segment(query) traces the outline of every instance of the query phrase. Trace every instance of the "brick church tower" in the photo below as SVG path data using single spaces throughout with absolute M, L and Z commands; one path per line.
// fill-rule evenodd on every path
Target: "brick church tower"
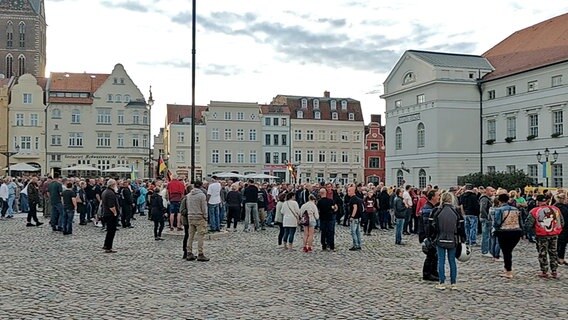
M 46 24 L 44 6 L 44 0 L 0 0 L 0 74 L 2 74 L 7 78 L 14 76 L 19 76 L 26 73 L 30 73 L 36 77 L 45 77 L 46 55 Z

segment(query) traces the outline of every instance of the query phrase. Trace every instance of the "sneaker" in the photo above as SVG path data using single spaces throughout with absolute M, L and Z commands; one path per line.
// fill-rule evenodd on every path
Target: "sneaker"
M 203 254 L 199 254 L 197 258 L 197 261 L 204 262 L 210 261 L 210 259 L 205 257 Z
M 356 247 L 352 247 L 348 250 L 351 251 L 356 251 L 359 249 Z
M 101 222 L 97 222 L 95 225 L 95 227 L 102 227 L 102 223 Z
M 118 251 L 110 249 L 107 249 L 103 252 L 108 253 L 115 253 Z
M 547 272 L 542 272 L 538 274 L 538 277 L 542 278 L 546 278 L 545 279 L 549 277 Z
M 37 222 L 36 225 L 38 227 L 44 224 L 45 223 L 40 222 Z
M 489 253 L 486 253 L 481 255 L 484 257 L 493 258 L 493 255 Z
M 434 287 L 439 290 L 445 290 L 446 288 L 445 284 L 441 283 L 438 284 Z
M 29 222 L 26 224 L 26 227 L 34 227 L 35 225 L 33 223 Z
M 188 253 L 187 257 L 186 258 L 187 261 L 192 261 L 196 260 L 195 254 L 194 256 L 192 253 Z
M 451 284 L 450 287 L 451 290 L 458 290 L 458 288 L 456 284 Z

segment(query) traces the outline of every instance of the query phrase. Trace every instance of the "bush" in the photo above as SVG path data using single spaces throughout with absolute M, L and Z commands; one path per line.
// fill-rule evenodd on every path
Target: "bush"
M 498 189 L 500 187 L 509 190 L 518 188 L 522 189 L 527 186 L 532 184 L 532 179 L 522 170 L 517 170 L 511 173 L 507 172 L 495 172 L 482 174 L 480 173 L 474 173 L 464 176 L 458 178 L 458 184 L 463 185 L 467 183 L 470 183 L 475 186 L 491 186 Z

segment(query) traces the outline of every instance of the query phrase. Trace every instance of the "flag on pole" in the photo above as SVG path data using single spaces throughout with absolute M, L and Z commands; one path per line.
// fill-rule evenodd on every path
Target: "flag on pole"
M 163 159 L 162 156 L 160 156 L 159 161 L 159 174 L 162 174 L 165 170 L 166 172 L 167 168 L 166 164 L 165 164 Z
M 543 178 L 548 178 L 552 176 L 552 167 L 550 163 L 550 162 L 546 161 L 548 162 L 543 163 Z
M 131 171 L 130 172 L 130 178 L 132 181 L 136 179 L 135 174 L 134 167 L 132 163 L 130 166 Z

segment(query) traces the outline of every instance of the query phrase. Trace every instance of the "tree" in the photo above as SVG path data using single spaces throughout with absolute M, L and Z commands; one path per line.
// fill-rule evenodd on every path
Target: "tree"
M 458 178 L 458 185 L 463 185 L 469 183 L 475 186 L 491 186 L 498 189 L 500 187 L 509 190 L 520 188 L 520 189 L 533 184 L 533 179 L 528 176 L 523 170 L 516 170 L 512 172 L 492 172 L 483 174 L 479 173 L 474 173 L 464 176 Z

